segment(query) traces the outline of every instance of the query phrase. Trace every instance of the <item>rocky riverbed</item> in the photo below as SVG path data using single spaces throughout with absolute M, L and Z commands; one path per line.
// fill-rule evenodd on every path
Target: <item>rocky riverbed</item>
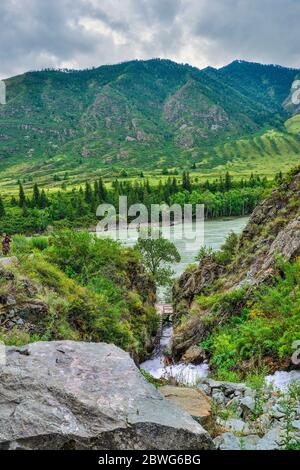
M 287 374 L 285 386 L 280 389 L 273 386 L 270 379 L 268 384 L 263 385 L 256 389 L 248 387 L 241 383 L 219 382 L 209 379 L 205 379 L 197 387 L 211 399 L 213 414 L 213 427 L 212 431 L 215 435 L 214 444 L 219 450 L 273 450 L 298 448 L 300 439 L 300 371 Z

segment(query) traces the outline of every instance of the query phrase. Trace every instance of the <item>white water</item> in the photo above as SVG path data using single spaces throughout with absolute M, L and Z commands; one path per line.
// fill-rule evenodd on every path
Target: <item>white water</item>
M 278 371 L 273 375 L 271 375 L 267 376 L 265 380 L 267 385 L 270 385 L 274 388 L 280 389 L 281 390 L 286 391 L 291 383 L 296 382 L 300 382 L 300 370 L 295 370 L 290 372 L 282 371 Z
M 175 365 L 165 366 L 164 361 L 165 357 L 164 352 L 170 344 L 173 331 L 172 325 L 166 325 L 163 329 L 159 347 L 154 352 L 151 358 L 139 366 L 150 373 L 154 378 L 174 378 L 176 382 L 184 385 L 193 386 L 203 378 L 207 377 L 209 372 L 209 367 L 207 363 L 203 363 L 199 365 L 187 364 L 180 363 Z M 205 245 L 209 246 L 215 250 L 219 249 L 224 242 L 228 234 L 232 231 L 240 234 L 249 219 L 247 217 L 231 219 L 208 221 L 205 222 L 204 229 L 205 229 L 204 240 Z M 181 275 L 189 264 L 194 263 L 198 250 L 190 251 L 185 251 L 185 245 L 184 241 L 174 239 L 174 242 L 181 256 L 181 262 L 174 266 L 174 270 L 177 276 Z M 126 244 L 133 245 L 138 237 L 137 231 Z M 195 224 L 190 225 L 190 232 L 194 234 Z M 160 294 L 164 295 L 163 289 Z
M 163 330 L 159 346 L 154 352 L 151 359 L 141 364 L 140 367 L 147 371 L 156 379 L 165 378 L 167 379 L 174 378 L 178 384 L 187 385 L 191 386 L 196 385 L 201 378 L 207 377 L 209 370 L 208 364 L 204 363 L 196 366 L 191 364 L 178 364 L 167 366 L 165 366 L 164 361 L 165 358 L 164 351 L 170 344 L 173 331 L 172 325 L 168 324 L 163 329 Z

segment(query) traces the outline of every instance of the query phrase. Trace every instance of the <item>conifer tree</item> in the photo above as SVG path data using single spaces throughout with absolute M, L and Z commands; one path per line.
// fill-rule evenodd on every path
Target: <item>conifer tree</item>
M 40 199 L 40 192 L 37 183 L 35 183 L 33 189 L 33 194 L 32 203 L 33 207 L 39 207 Z
M 19 205 L 22 209 L 23 208 L 26 206 L 26 198 L 24 190 L 21 182 L 19 182 Z
M 6 214 L 4 205 L 1 195 L 0 196 L 0 218 L 4 217 Z

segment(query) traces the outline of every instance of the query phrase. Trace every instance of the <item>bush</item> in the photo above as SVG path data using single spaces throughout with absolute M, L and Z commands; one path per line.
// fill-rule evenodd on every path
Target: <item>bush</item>
M 218 368 L 228 371 L 239 370 L 244 360 L 251 360 L 254 366 L 266 356 L 271 356 L 278 360 L 290 357 L 293 352 L 293 342 L 300 339 L 300 278 L 299 261 L 291 264 L 280 260 L 277 265 L 281 272 L 275 280 L 274 285 L 261 287 L 253 295 L 247 305 L 243 305 L 243 291 L 235 291 L 222 296 L 212 296 L 207 299 L 200 299 L 200 304 L 210 305 L 214 312 L 227 312 L 230 316 L 226 323 L 215 328 L 211 334 L 201 345 L 211 354 L 211 362 Z

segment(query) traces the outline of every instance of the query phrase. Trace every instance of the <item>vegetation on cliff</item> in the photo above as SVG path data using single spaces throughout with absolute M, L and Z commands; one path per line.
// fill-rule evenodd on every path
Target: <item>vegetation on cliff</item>
M 118 243 L 108 239 L 99 239 L 85 232 L 78 232 L 64 230 L 47 237 L 35 237 L 29 240 L 22 236 L 14 236 L 13 253 L 17 256 L 18 262 L 0 271 L 0 339 L 9 344 L 25 344 L 30 341 L 42 340 L 44 341 L 66 339 L 113 343 L 130 352 L 136 359 L 143 358 L 151 348 L 151 342 L 157 331 L 158 318 L 154 307 L 155 295 L 155 285 L 151 278 L 144 270 L 138 253 L 131 249 L 122 248 Z
M 256 208 L 248 224 L 240 237 L 230 236 L 220 251 L 216 253 L 202 249 L 199 255 L 200 264 L 183 275 L 174 288 L 176 314 L 175 318 L 177 326 L 173 342 L 173 352 L 176 357 L 180 357 L 191 345 L 196 344 L 204 350 L 218 377 L 222 379 L 238 380 L 250 372 L 258 370 L 271 371 L 281 368 L 291 368 L 295 341 L 300 341 L 300 169 L 298 168 L 289 174 L 279 187 Z

